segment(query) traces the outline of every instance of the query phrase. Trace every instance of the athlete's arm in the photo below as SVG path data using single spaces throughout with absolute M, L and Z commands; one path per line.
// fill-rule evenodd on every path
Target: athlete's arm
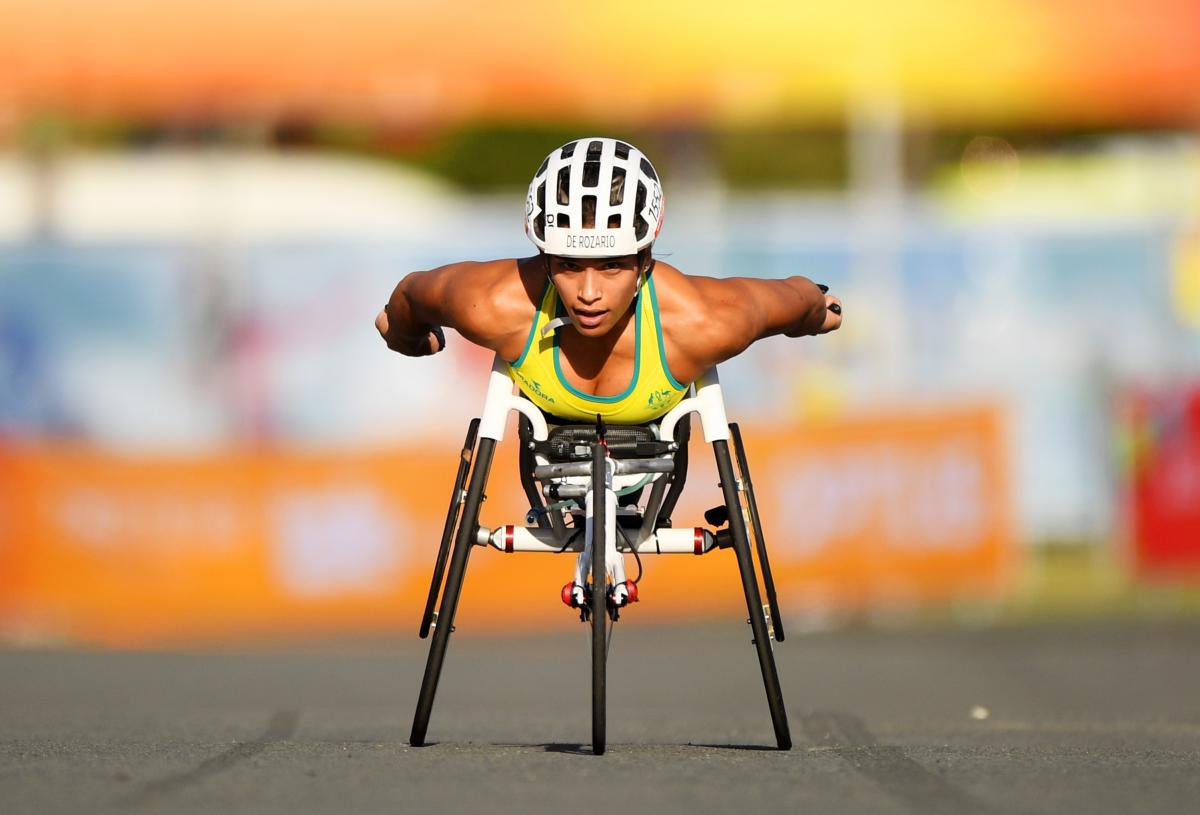
M 715 299 L 724 312 L 723 316 L 739 328 L 749 344 L 763 338 L 780 334 L 796 337 L 826 333 L 840 327 L 841 313 L 830 310 L 828 306 L 841 303 L 837 298 L 826 294 L 813 281 L 801 276 L 795 276 L 781 280 L 769 280 L 737 277 L 710 281 L 728 292 L 727 296 Z
M 376 327 L 391 349 L 410 356 L 419 356 L 436 353 L 444 346 L 442 327 L 452 328 L 472 343 L 502 353 L 511 345 L 524 339 L 527 320 L 512 312 L 532 309 L 527 301 L 522 305 L 522 288 L 515 270 L 516 262 L 510 261 L 461 262 L 426 271 L 410 273 L 399 282 L 385 307 L 376 318 Z
M 669 267 L 677 302 L 685 303 L 684 314 L 674 314 L 686 328 L 682 331 L 671 331 L 676 342 L 699 369 L 716 364 L 738 355 L 754 342 L 773 335 L 795 337 L 825 333 L 837 329 L 841 325 L 840 301 L 806 278 L 797 276 L 781 280 L 768 280 L 749 278 L 715 278 L 686 276 Z M 837 312 L 829 308 L 838 305 Z

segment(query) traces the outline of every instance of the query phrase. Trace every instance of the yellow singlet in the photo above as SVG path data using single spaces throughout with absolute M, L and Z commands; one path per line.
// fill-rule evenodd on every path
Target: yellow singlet
M 508 363 L 508 373 L 526 397 L 547 413 L 571 422 L 591 423 L 599 413 L 607 422 L 629 425 L 645 423 L 662 417 L 685 396 L 688 386 L 680 383 L 671 375 L 666 362 L 654 284 L 652 275 L 642 275 L 636 300 L 635 329 L 635 363 L 631 383 L 622 393 L 612 396 L 597 396 L 583 393 L 568 383 L 562 373 L 557 331 L 542 333 L 543 327 L 562 313 L 556 289 L 548 279 L 539 309 L 533 320 L 523 354 L 514 362 Z

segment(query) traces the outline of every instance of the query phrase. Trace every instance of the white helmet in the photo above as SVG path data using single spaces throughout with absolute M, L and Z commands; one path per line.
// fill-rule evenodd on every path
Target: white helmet
M 627 143 L 604 137 L 594 137 L 575 140 L 555 150 L 542 162 L 529 187 L 525 211 L 525 226 L 528 237 L 539 249 L 548 254 L 570 257 L 611 257 L 635 254 L 652 244 L 661 229 L 665 208 L 665 199 L 656 171 L 644 154 Z

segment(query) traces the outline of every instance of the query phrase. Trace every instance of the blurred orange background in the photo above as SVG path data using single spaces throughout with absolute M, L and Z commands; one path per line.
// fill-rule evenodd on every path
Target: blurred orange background
M 0 97 L 20 110 L 43 107 L 100 115 L 251 117 L 321 113 L 405 124 L 426 124 L 482 117 L 571 119 L 703 121 L 717 119 L 839 118 L 849 100 L 894 97 L 915 117 L 945 120 L 1016 118 L 1044 123 L 1089 120 L 1196 121 L 1200 80 L 1200 10 L 1191 0 L 1149 0 L 1139 3 L 1066 0 L 908 0 L 904 2 L 786 3 L 761 0 L 714 9 L 683 2 L 637 3 L 624 0 L 585 10 L 532 0 L 502 4 L 469 0 L 433 5 L 356 0 L 257 0 L 253 2 L 182 0 L 167 5 L 143 0 L 28 2 L 0 2 Z

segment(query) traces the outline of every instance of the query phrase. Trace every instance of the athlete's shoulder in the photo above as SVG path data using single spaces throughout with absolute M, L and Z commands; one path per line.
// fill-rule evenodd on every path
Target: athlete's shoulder
M 669 360 L 674 371 L 675 366 L 693 369 L 698 375 L 710 366 L 738 354 L 750 343 L 738 317 L 744 309 L 737 290 L 728 280 L 684 273 L 669 263 L 656 263 L 653 273 L 662 329 L 668 348 Z
M 656 258 L 650 276 L 654 286 L 656 298 L 659 304 L 660 311 L 664 309 L 671 313 L 689 311 L 695 306 L 699 293 L 696 287 L 696 277 L 685 273 L 673 265 Z
M 711 317 L 709 305 L 706 301 L 703 278 L 687 274 L 671 264 L 656 259 L 652 276 L 660 326 L 665 346 L 664 350 L 672 373 L 679 381 L 692 381 L 716 361 L 713 349 L 719 342 L 715 335 L 721 329 Z
M 729 295 L 720 279 L 687 274 L 671 264 L 656 260 L 652 276 L 660 311 L 666 322 L 678 327 L 690 328 L 695 323 L 712 321 L 722 303 Z

